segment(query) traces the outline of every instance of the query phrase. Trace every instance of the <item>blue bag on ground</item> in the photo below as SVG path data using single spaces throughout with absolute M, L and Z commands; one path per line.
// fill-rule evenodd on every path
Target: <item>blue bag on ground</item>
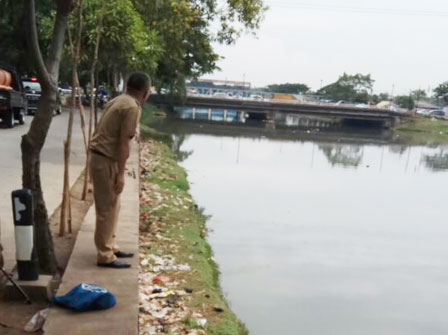
M 115 306 L 116 302 L 114 295 L 104 288 L 94 284 L 79 284 L 68 293 L 66 295 L 52 298 L 54 302 L 60 306 L 79 311 L 104 310 Z

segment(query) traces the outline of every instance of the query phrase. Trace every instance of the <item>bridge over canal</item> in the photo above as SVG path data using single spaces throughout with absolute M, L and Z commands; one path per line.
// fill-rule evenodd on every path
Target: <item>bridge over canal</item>
M 341 105 L 333 104 L 305 103 L 297 101 L 280 101 L 263 99 L 259 100 L 243 98 L 218 97 L 199 95 L 188 95 L 184 101 L 170 101 L 168 97 L 163 95 L 152 95 L 150 101 L 156 105 L 168 107 L 190 107 L 196 109 L 206 110 L 217 109 L 226 111 L 230 110 L 244 113 L 249 119 L 266 120 L 270 120 L 274 121 L 280 119 L 290 117 L 300 120 L 301 116 L 308 118 L 312 118 L 323 121 L 343 123 L 353 125 L 363 125 L 373 127 L 377 127 L 388 128 L 392 127 L 399 118 L 410 117 L 405 113 L 372 107 L 359 107 L 347 104 Z

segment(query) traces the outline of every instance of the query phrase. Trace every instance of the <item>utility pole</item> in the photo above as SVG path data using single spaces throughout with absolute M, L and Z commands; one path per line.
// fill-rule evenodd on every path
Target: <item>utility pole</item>
M 419 101 L 421 97 L 421 93 L 422 89 L 421 91 L 421 86 L 419 86 L 418 94 L 417 94 L 415 106 L 416 110 L 418 107 Z

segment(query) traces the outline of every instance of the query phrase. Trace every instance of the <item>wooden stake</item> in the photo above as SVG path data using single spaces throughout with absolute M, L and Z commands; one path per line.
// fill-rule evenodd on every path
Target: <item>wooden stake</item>
M 74 112 L 76 100 L 76 92 L 79 92 L 79 82 L 77 72 L 77 68 L 79 57 L 82 32 L 82 24 L 83 0 L 79 0 L 78 7 L 79 5 L 78 26 L 78 33 L 76 43 L 76 47 L 74 48 L 71 34 L 70 33 L 70 27 L 68 27 L 68 35 L 72 57 L 72 90 L 68 126 L 67 133 L 67 137 L 64 143 L 64 174 L 63 197 L 61 207 L 60 227 L 59 232 L 59 236 L 64 236 L 65 232 L 66 218 L 66 211 L 68 206 L 69 214 L 68 224 L 70 233 L 71 231 L 71 205 L 69 188 L 70 188 L 69 176 L 70 156 L 72 132 L 73 126 Z
M 71 235 L 72 233 L 72 212 L 71 199 L 71 195 L 69 190 L 68 195 L 68 209 L 69 213 L 68 218 L 68 231 Z
M 96 33 L 96 40 L 93 59 L 90 76 L 90 86 L 91 90 L 90 95 L 89 127 L 88 132 L 88 137 L 86 158 L 85 171 L 85 175 L 83 189 L 81 198 L 85 201 L 86 199 L 87 192 L 89 180 L 89 172 L 90 152 L 88 149 L 91 140 L 93 127 L 93 119 L 95 115 L 95 127 L 97 120 L 97 113 L 95 104 L 95 100 L 97 93 L 96 91 L 94 95 L 95 82 L 95 78 L 96 66 L 98 61 L 99 47 L 102 29 L 102 24 L 106 7 L 107 2 L 105 0 L 102 6 L 101 12 L 98 23 Z

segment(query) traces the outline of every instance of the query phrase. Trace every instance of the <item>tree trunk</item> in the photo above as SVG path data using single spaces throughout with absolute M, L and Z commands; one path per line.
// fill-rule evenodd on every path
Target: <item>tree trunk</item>
M 34 205 L 34 212 L 36 241 L 36 245 L 40 268 L 45 272 L 53 274 L 57 272 L 57 264 L 53 246 L 52 236 L 48 224 L 48 215 L 41 188 L 40 173 L 40 150 L 33 144 L 28 135 L 24 135 L 21 143 L 22 155 L 22 163 L 24 168 L 23 181 L 24 188 L 28 188 L 33 191 Z
M 46 139 L 56 105 L 59 68 L 63 47 L 67 22 L 72 6 L 72 0 L 58 0 L 52 38 L 48 51 L 48 57 L 45 65 L 38 42 L 36 22 L 35 4 L 34 0 L 25 0 L 24 11 L 26 19 L 28 50 L 36 68 L 42 88 L 42 93 L 37 112 L 30 126 L 28 133 L 23 136 L 21 142 L 23 175 L 22 177 L 23 187 L 32 190 L 35 207 L 34 209 L 36 244 L 40 267 L 42 271 L 53 274 L 57 272 L 57 265 L 52 238 L 48 223 L 48 215 L 42 191 L 40 175 L 40 154 Z
M 34 216 L 35 224 L 36 244 L 40 267 L 42 271 L 53 274 L 57 272 L 57 264 L 53 246 L 52 238 L 48 223 L 48 215 L 42 191 L 40 175 L 40 153 L 52 119 L 44 116 L 48 114 L 52 115 L 56 101 L 56 92 L 49 92 L 46 96 L 42 95 L 38 111 L 35 116 L 41 115 L 41 118 L 35 118 L 32 123 L 29 132 L 22 137 L 21 147 L 22 153 L 23 181 L 23 187 L 32 190 L 34 202 Z

